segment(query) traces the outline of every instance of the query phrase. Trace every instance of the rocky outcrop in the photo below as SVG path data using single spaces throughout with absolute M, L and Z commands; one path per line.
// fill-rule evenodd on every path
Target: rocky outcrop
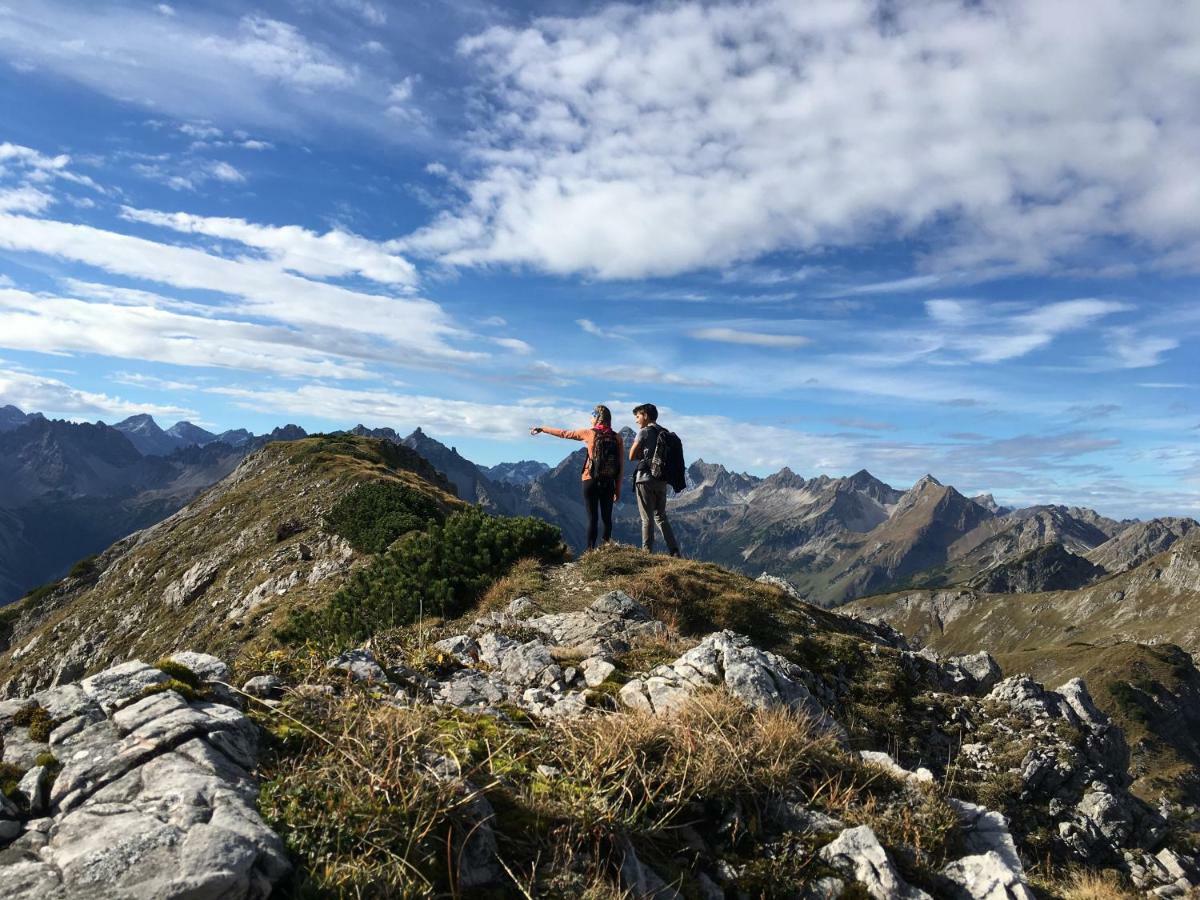
M 1007 560 L 977 575 L 967 583 L 970 588 L 991 593 L 1030 593 L 1059 590 L 1073 590 L 1084 586 L 1107 574 L 1104 568 L 1091 562 L 1085 557 L 1071 553 L 1060 543 L 1053 543 L 1028 552 L 1014 559 Z
M 962 744 L 958 772 L 969 780 L 972 772 L 990 777 L 1006 774 L 1018 779 L 1026 829 L 1039 828 L 1050 835 L 1052 854 L 1061 861 L 1120 867 L 1145 889 L 1164 887 L 1179 880 L 1156 861 L 1168 832 L 1163 816 L 1129 792 L 1128 751 L 1123 733 L 1096 707 L 1083 681 L 1074 678 L 1053 692 L 1024 675 L 1002 680 L 982 701 L 971 705 L 977 733 L 987 739 Z M 1011 851 L 986 837 L 995 828 L 967 804 L 957 804 L 961 815 L 974 816 L 978 850 L 1011 859 Z M 1183 869 L 1195 862 L 1186 858 Z
M 899 874 L 872 829 L 865 825 L 844 830 L 835 840 L 821 849 L 820 858 L 862 885 L 873 900 L 932 900 L 925 891 L 907 884 Z
M 280 839 L 264 824 L 255 809 L 257 790 L 252 774 L 258 755 L 257 729 L 237 707 L 205 699 L 187 699 L 172 688 L 169 674 L 139 661 L 130 661 L 74 684 L 60 686 L 3 705 L 4 745 L 32 740 L 46 747 L 18 785 L 19 806 L 8 799 L 0 806 L 0 838 L 9 844 L 0 854 L 0 876 L 8 897 L 35 900 L 116 900 L 120 898 L 265 898 L 290 867 Z M 229 675 L 220 659 L 186 652 L 172 662 L 189 668 L 207 693 L 207 681 Z
M 688 702 L 697 689 L 722 686 L 733 696 L 754 708 L 786 707 L 808 718 L 817 730 L 834 735 L 843 743 L 847 740 L 845 730 L 829 717 L 805 684 L 814 681 L 811 675 L 784 658 L 757 648 L 744 636 L 726 630 L 711 635 L 670 664 L 658 666 L 642 677 L 630 679 L 620 690 L 620 698 L 628 707 L 650 713 L 669 715 Z

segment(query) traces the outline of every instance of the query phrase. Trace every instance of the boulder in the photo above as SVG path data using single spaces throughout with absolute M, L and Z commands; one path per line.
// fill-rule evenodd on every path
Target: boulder
M 263 675 L 248 679 L 242 686 L 242 692 L 263 699 L 273 699 L 282 695 L 284 684 L 281 679 L 273 675 Z
M 886 852 L 869 826 L 864 825 L 854 828 L 846 829 L 834 840 L 821 849 L 819 853 L 820 858 L 828 864 L 864 886 L 868 894 L 876 900 L 932 900 L 927 893 L 906 883 L 896 871 Z
M 353 680 L 370 683 L 383 683 L 387 681 L 387 676 L 371 651 L 364 649 L 352 649 L 344 652 L 326 662 L 327 668 L 346 672 Z
M 37 765 L 26 772 L 19 782 L 17 790 L 26 798 L 29 810 L 29 814 L 36 817 L 45 813 L 47 809 L 50 780 L 49 769 L 43 765 Z
M 1019 871 L 1014 871 L 998 853 L 990 852 L 964 857 L 949 863 L 940 873 L 954 885 L 952 896 L 959 900 L 1035 900 L 1035 896 Z

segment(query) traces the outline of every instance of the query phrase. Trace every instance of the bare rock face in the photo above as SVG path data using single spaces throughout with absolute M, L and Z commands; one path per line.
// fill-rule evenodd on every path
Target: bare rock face
M 821 849 L 820 855 L 823 860 L 863 886 L 869 895 L 876 900 L 931 900 L 926 892 L 910 885 L 900 876 L 871 828 L 864 825 L 843 830 L 836 839 Z
M 989 593 L 1029 593 L 1058 590 L 1073 590 L 1091 583 L 1107 573 L 1103 567 L 1095 564 L 1083 556 L 1071 553 L 1059 542 L 1037 548 L 1014 559 L 1008 559 L 972 578 L 967 584 L 971 588 Z
M 94 675 L 79 684 L 56 687 L 30 698 L 54 724 L 46 747 L 62 767 L 52 782 L 47 766 L 32 767 L 19 784 L 28 806 L 22 811 L 5 801 L 0 813 L 0 841 L 10 844 L 0 859 L 0 880 L 12 900 L 116 900 L 120 898 L 265 898 L 290 867 L 280 839 L 262 821 L 255 809 L 256 785 L 250 773 L 258 758 L 257 729 L 237 708 L 204 700 L 189 701 L 172 690 L 159 690 L 169 678 L 163 672 L 136 660 Z M 201 678 L 216 679 L 229 673 L 221 661 L 203 654 L 180 653 Z M 23 729 L 8 718 L 4 727 L 5 744 Z

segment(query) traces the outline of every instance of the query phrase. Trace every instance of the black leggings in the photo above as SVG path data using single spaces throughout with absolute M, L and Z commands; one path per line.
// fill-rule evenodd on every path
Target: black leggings
M 587 544 L 588 549 L 594 549 L 597 541 L 597 511 L 603 521 L 604 529 L 603 538 L 606 542 L 611 538 L 612 528 L 612 515 L 615 487 L 614 483 L 608 480 L 588 479 L 583 482 L 583 495 L 588 517 Z

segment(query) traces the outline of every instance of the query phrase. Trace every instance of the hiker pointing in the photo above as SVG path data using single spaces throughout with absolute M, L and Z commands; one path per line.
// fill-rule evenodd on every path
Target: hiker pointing
M 623 467 L 623 446 L 621 438 L 611 427 L 611 411 L 605 405 L 597 405 L 593 410 L 591 427 L 573 430 L 560 429 L 544 426 L 535 426 L 530 429 L 531 435 L 544 433 L 560 438 L 581 441 L 587 446 L 587 456 L 582 473 L 582 487 L 588 522 L 587 537 L 587 549 L 594 549 L 597 541 L 597 512 L 603 522 L 603 541 L 611 540 L 613 504 L 619 500 Z
M 647 403 L 637 406 L 633 411 L 640 431 L 629 452 L 629 460 L 637 463 L 635 487 L 642 528 L 642 547 L 652 553 L 656 524 L 661 531 L 670 556 L 680 556 L 680 549 L 666 514 L 667 488 L 683 489 L 682 449 L 677 437 L 658 424 L 658 411 L 655 405 Z

